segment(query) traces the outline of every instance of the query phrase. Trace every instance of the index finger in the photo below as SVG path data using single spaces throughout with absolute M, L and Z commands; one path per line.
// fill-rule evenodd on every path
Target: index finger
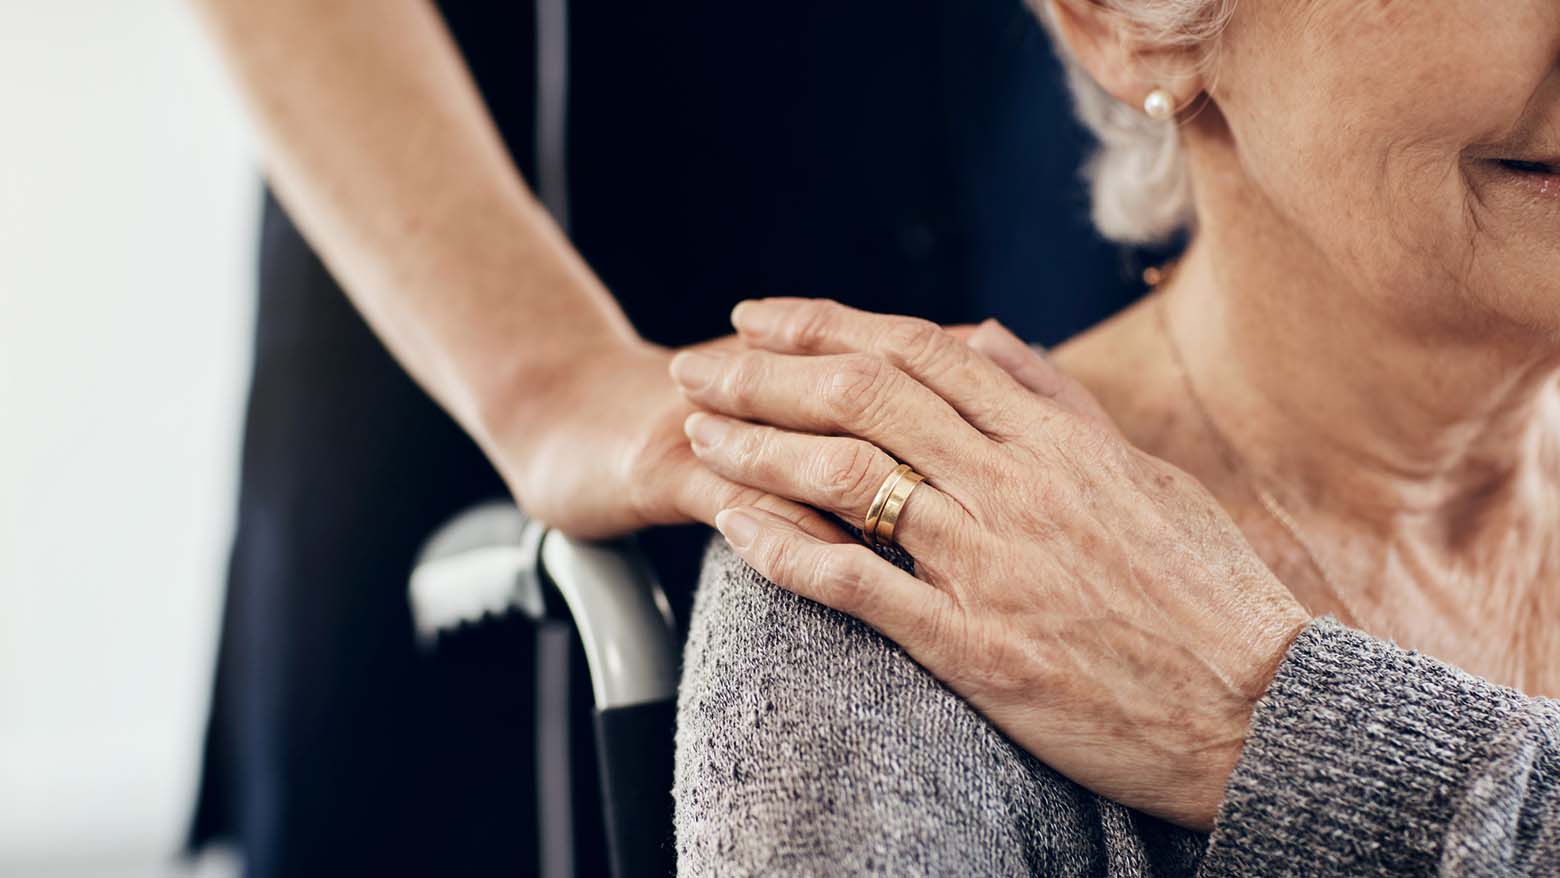
M 1042 405 L 1009 374 L 948 331 L 928 321 L 910 317 L 869 313 L 823 299 L 774 298 L 742 302 L 733 310 L 732 323 L 748 344 L 778 353 L 820 355 L 860 352 L 878 354 L 944 399 L 969 423 L 991 437 L 1010 438 L 1028 434 L 1042 417 Z
M 933 658 L 945 648 L 939 638 L 959 612 L 959 605 L 951 594 L 904 571 L 860 544 L 832 544 L 810 536 L 782 518 L 751 508 L 735 508 L 722 511 L 715 523 L 735 552 L 747 563 L 772 582 L 796 594 L 862 620 L 918 658 Z

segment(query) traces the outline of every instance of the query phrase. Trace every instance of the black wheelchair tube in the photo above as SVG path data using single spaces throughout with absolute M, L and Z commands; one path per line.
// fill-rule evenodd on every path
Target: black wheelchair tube
M 671 786 L 678 642 L 668 603 L 647 562 L 631 539 L 607 543 L 576 542 L 529 519 L 511 503 L 495 503 L 473 508 L 447 524 L 424 545 L 411 578 L 410 597 L 419 635 L 431 647 L 440 637 L 518 611 L 538 627 L 538 772 L 540 865 L 546 875 L 571 875 L 575 870 L 569 808 L 557 806 L 570 800 L 568 691 L 551 684 L 568 679 L 569 626 L 579 638 L 591 679 L 597 758 L 604 801 L 603 821 L 611 866 L 616 878 L 671 875 L 674 869 Z M 567 608 L 567 619 L 556 605 L 558 597 Z
M 677 677 L 677 638 L 668 603 L 648 563 L 631 540 L 608 543 L 580 543 L 552 531 L 541 542 L 542 565 L 549 582 L 567 604 L 588 662 L 596 711 L 595 724 L 610 862 L 615 878 L 666 877 L 674 872 L 671 787 L 675 696 Z
M 675 873 L 675 856 L 672 821 L 673 743 L 675 716 L 675 700 L 665 700 L 596 711 L 595 720 L 605 823 L 612 872 L 616 878 L 665 877 Z

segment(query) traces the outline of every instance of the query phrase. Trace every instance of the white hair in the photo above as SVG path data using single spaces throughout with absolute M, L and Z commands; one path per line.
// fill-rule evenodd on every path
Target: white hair
M 1195 222 L 1188 171 L 1174 120 L 1153 121 L 1138 107 L 1126 105 L 1108 93 L 1079 65 L 1057 32 L 1051 4 L 1070 0 L 1027 0 L 1049 32 L 1065 68 L 1077 115 L 1099 141 L 1099 148 L 1084 169 L 1091 188 L 1092 222 L 1103 236 L 1129 244 L 1161 242 Z M 1171 48 L 1210 48 L 1233 14 L 1236 0 L 1073 0 L 1096 3 L 1122 16 L 1142 41 Z

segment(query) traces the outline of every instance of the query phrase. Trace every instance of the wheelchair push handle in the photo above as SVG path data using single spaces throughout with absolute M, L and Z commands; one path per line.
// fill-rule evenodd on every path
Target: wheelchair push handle
M 425 643 L 518 611 L 537 624 L 571 623 L 586 656 L 595 710 L 594 729 L 604 808 L 604 821 L 613 876 L 669 875 L 672 871 L 671 822 L 672 757 L 678 642 L 669 604 L 648 563 L 632 539 L 604 542 L 576 541 L 526 518 L 514 504 L 496 503 L 473 508 L 451 520 L 426 542 L 411 577 L 410 596 L 418 634 Z M 540 722 L 568 722 L 564 717 L 538 716 Z
M 467 625 L 481 625 L 483 618 L 518 611 L 538 622 L 547 618 L 550 595 L 560 596 L 585 648 L 596 707 L 602 710 L 673 698 L 677 680 L 675 628 L 667 599 L 646 559 L 631 538 L 607 542 L 577 541 L 527 518 L 514 504 L 496 503 L 475 507 L 454 518 L 428 540 L 418 558 L 411 578 L 410 593 L 414 618 L 420 638 L 427 643 Z

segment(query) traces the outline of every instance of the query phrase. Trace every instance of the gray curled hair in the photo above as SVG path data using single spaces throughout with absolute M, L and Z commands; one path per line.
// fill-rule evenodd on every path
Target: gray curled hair
M 1188 171 L 1174 120 L 1158 121 L 1149 118 L 1140 108 L 1122 103 L 1107 92 L 1077 63 L 1055 29 L 1052 2 L 1096 3 L 1121 15 L 1144 41 L 1162 46 L 1211 49 L 1233 13 L 1237 0 L 1027 0 L 1046 28 L 1064 65 L 1077 115 L 1100 143 L 1084 170 L 1090 186 L 1093 224 L 1104 237 L 1127 243 L 1158 243 L 1193 225 L 1195 217 Z

